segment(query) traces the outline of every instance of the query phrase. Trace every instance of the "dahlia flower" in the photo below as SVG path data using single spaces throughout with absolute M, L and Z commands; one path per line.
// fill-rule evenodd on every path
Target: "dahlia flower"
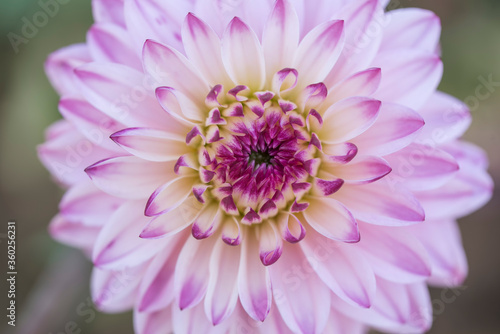
M 430 329 L 433 310 L 426 285 L 453 286 L 463 283 L 468 268 L 455 219 L 473 212 L 489 199 L 493 183 L 486 172 L 487 160 L 481 149 L 459 139 L 471 122 L 466 104 L 436 90 L 443 72 L 439 52 L 440 20 L 431 12 L 419 9 L 384 10 L 388 0 L 255 0 L 251 1 L 93 0 L 94 25 L 89 30 L 86 43 L 63 48 L 49 56 L 45 71 L 61 97 L 59 109 L 64 119 L 47 129 L 47 141 L 39 147 L 39 157 L 66 191 L 49 231 L 56 240 L 82 249 L 94 262 L 91 289 L 95 305 L 105 313 L 133 310 L 136 333 L 366 333 L 371 327 L 388 333 L 419 333 Z

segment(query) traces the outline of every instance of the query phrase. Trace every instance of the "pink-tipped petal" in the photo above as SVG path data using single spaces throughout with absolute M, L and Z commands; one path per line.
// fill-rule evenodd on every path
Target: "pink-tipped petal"
M 145 72 L 154 79 L 158 86 L 165 86 L 174 87 L 201 108 L 204 104 L 204 98 L 210 90 L 208 85 L 204 79 L 199 74 L 196 68 L 178 51 L 168 46 L 166 46 L 152 40 L 147 40 L 144 45 L 143 52 L 143 61 Z
M 278 225 L 282 238 L 287 241 L 291 243 L 296 243 L 302 240 L 306 235 L 306 231 L 300 220 L 293 214 L 281 214 L 277 219 Z
M 419 111 L 424 119 L 426 124 L 420 133 L 417 139 L 420 143 L 427 145 L 439 145 L 460 138 L 465 132 L 471 124 L 471 117 L 468 106 L 463 102 L 447 94 L 437 91 L 431 97 Z
M 142 69 L 141 61 L 139 55 L 129 42 L 129 36 L 125 28 L 109 23 L 97 23 L 91 27 L 87 34 L 87 46 L 88 44 L 90 54 L 95 61 L 118 63 L 126 65 L 134 68 L 140 70 Z
M 355 96 L 370 96 L 377 91 L 380 84 L 382 75 L 381 76 L 382 70 L 379 68 L 372 68 L 356 73 L 348 77 L 331 88 L 328 96 L 325 105 L 330 105 L 348 97 Z
M 344 180 L 345 182 L 353 184 L 361 184 L 374 182 L 382 178 L 392 172 L 391 164 L 384 159 L 373 156 L 358 156 L 347 164 L 325 164 L 322 169 L 322 171 L 329 173 Z
M 283 245 L 283 241 L 279 232 L 274 222 L 265 221 L 267 222 L 262 223 L 258 232 L 259 245 L 260 257 L 262 263 L 266 266 L 274 264 L 280 257 L 282 253 Z
M 277 0 L 270 17 L 267 22 L 263 35 L 263 45 L 266 67 L 266 71 L 269 75 L 292 65 L 293 57 L 299 42 L 299 22 L 297 14 L 293 6 L 289 0 Z
M 113 215 L 101 231 L 96 240 L 92 257 L 95 265 L 104 268 L 122 269 L 128 266 L 132 266 L 141 264 L 153 257 L 158 251 L 162 240 L 145 240 L 138 237 L 144 225 L 148 222 L 148 218 L 143 215 L 142 211 L 144 204 L 142 201 L 130 201 L 123 204 Z
M 191 225 L 203 206 L 193 197 L 188 197 L 185 201 L 176 208 L 168 212 L 155 217 L 145 226 L 140 235 L 141 238 L 148 239 L 153 239 L 167 237 L 176 234 Z
M 330 298 L 324 298 L 330 294 L 329 288 L 322 282 L 311 267 L 301 249 L 295 245 L 286 244 L 281 260 L 269 267 L 273 286 L 275 304 L 284 321 L 291 331 L 295 333 L 305 333 L 318 334 L 322 333 L 327 321 L 330 310 Z
M 174 277 L 175 267 L 183 242 L 185 242 L 187 234 L 164 240 L 163 247 L 153 259 L 145 271 L 144 278 L 141 283 L 139 288 L 138 303 L 137 307 L 138 313 L 150 313 L 160 311 L 170 305 L 174 299 Z
M 400 184 L 393 184 L 387 177 L 377 182 L 359 185 L 351 184 L 346 184 L 336 193 L 335 198 L 344 204 L 353 214 L 356 218 L 375 225 L 394 226 L 409 225 L 414 223 L 423 221 L 425 217 L 424 209 L 413 193 Z
M 175 176 L 173 169 L 174 162 L 157 163 L 144 160 L 131 156 L 126 156 L 102 160 L 86 168 L 85 171 L 98 188 L 111 195 L 124 198 L 140 199 L 150 196 L 156 188 L 170 178 Z
M 240 301 L 249 316 L 257 321 L 264 321 L 269 313 L 272 302 L 272 292 L 271 281 L 267 267 L 263 266 L 258 255 L 258 242 L 253 234 L 253 230 L 245 235 L 245 241 L 242 245 L 239 271 L 238 272 L 238 288 Z
M 224 33 L 222 47 L 222 52 L 223 60 L 226 70 L 233 81 L 238 84 L 244 84 L 254 90 L 259 90 L 263 87 L 265 80 L 265 63 L 262 48 L 254 31 L 236 16 L 231 22 Z
M 345 24 L 344 30 L 345 36 L 345 42 L 343 46 L 342 52 L 338 60 L 328 76 L 325 80 L 325 84 L 330 88 L 335 84 L 352 74 L 368 68 L 373 59 L 379 51 L 379 45 L 383 35 L 379 32 L 373 32 L 373 29 L 379 29 L 380 21 L 384 14 L 378 3 L 378 0 L 362 0 L 347 2 L 335 17 L 344 20 Z
M 58 213 L 51 221 L 49 225 L 49 232 L 52 238 L 64 244 L 74 247 L 81 248 L 87 254 L 91 254 L 95 241 L 100 232 L 101 228 L 100 226 L 94 226 L 72 221 L 67 219 L 62 215 Z M 73 237 L 78 234 L 78 238 Z
M 422 243 L 429 255 L 429 261 L 432 269 L 432 273 L 428 280 L 430 284 L 442 287 L 454 287 L 463 284 L 468 272 L 468 266 L 466 257 L 462 243 L 460 231 L 458 224 L 452 220 L 444 220 L 434 221 L 430 220 L 419 224 L 404 228 L 408 230 Z
M 164 330 L 168 332 L 173 332 L 173 320 L 171 316 L 172 312 L 171 307 L 170 307 L 154 312 L 144 312 L 134 311 L 134 329 L 137 334 L 152 334 L 160 332 Z
M 76 78 L 74 74 L 74 69 L 84 64 L 91 62 L 92 59 L 89 53 L 88 46 L 84 44 L 76 44 L 61 49 L 51 54 L 47 59 L 45 63 L 45 71 L 52 85 L 60 95 L 80 94 Z
M 152 161 L 176 161 L 180 156 L 186 152 L 186 147 L 184 138 L 159 130 L 147 128 L 128 128 L 112 134 L 110 137 L 113 141 L 130 153 L 140 158 Z
M 393 184 L 400 183 L 413 190 L 418 191 L 434 189 L 443 185 L 453 177 L 459 169 L 459 165 L 452 155 L 436 147 L 428 146 L 414 143 L 403 149 L 386 157 L 387 160 L 393 168 L 393 172 L 391 176 Z
M 405 50 L 394 52 L 387 52 L 379 54 L 372 64 L 383 69 L 382 81 L 378 90 L 374 96 L 380 100 L 402 104 L 403 105 L 416 110 L 423 106 L 424 104 L 436 89 L 441 79 L 443 71 L 443 65 L 441 59 L 437 56 L 433 54 Z
M 68 220 L 81 223 L 90 227 L 98 227 L 103 225 L 109 218 L 113 214 L 115 210 L 119 208 L 124 201 L 123 199 L 108 195 L 96 187 L 89 181 L 85 182 L 81 182 L 70 188 L 63 197 L 59 205 L 60 213 Z M 92 207 L 91 211 L 87 210 Z
M 323 198 L 318 197 L 310 199 L 310 206 L 303 213 L 305 220 L 318 232 L 326 237 L 331 239 L 350 243 L 359 241 L 360 237 L 357 223 L 350 211 L 340 202 L 332 198 L 327 197 Z
M 199 239 L 203 239 L 207 238 L 213 234 L 217 230 L 223 219 L 223 214 L 217 202 L 215 202 L 205 205 L 193 222 L 192 230 L 192 234 L 194 238 Z
M 370 307 L 375 296 L 376 286 L 375 276 L 371 265 L 365 257 L 357 250 L 355 246 L 344 244 L 327 239 L 314 231 L 310 231 L 307 238 L 300 245 L 306 257 L 315 271 L 325 284 L 338 296 L 350 304 L 366 308 Z
M 125 126 L 95 108 L 85 100 L 78 98 L 68 97 L 66 98 L 62 98 L 59 103 L 59 110 L 63 117 L 70 122 L 87 138 L 95 144 L 103 147 L 109 150 L 113 150 L 122 151 L 108 138 L 112 133 L 124 128 Z
M 439 17 L 432 12 L 424 9 L 416 8 L 402 8 L 390 12 L 391 19 L 388 24 L 384 29 L 383 38 L 381 46 L 381 50 L 387 50 L 410 49 L 428 52 L 434 52 L 438 49 L 441 32 L 441 23 Z M 403 34 L 399 33 L 402 31 L 406 32 Z
M 225 86 L 229 86 L 233 83 L 227 74 L 222 61 L 221 48 L 221 43 L 219 38 L 212 28 L 193 14 L 189 13 L 184 22 L 182 29 L 183 44 L 189 59 L 200 71 L 208 82 L 212 85 L 221 84 Z
M 322 81 L 329 73 L 335 64 L 339 56 L 344 45 L 344 21 L 338 20 L 334 20 L 322 24 L 313 29 L 301 42 L 297 50 L 294 61 L 294 67 L 298 70 L 301 86 L 304 87 L 310 84 Z
M 185 199 L 191 194 L 193 186 L 197 179 L 193 177 L 185 177 L 181 176 L 173 179 L 156 189 L 149 199 L 146 205 L 145 214 L 148 216 L 156 216 L 167 212 L 177 207 L 184 202 Z
M 366 154 L 383 156 L 397 151 L 409 145 L 417 136 L 425 123 L 422 117 L 416 112 L 408 108 L 401 105 L 383 102 L 380 108 L 379 117 L 372 127 L 352 141 L 357 146 L 359 150 Z
M 363 237 L 362 241 L 357 245 L 365 257 L 369 260 L 376 275 L 394 282 L 407 283 L 423 281 L 431 275 L 431 267 L 428 255 L 422 244 L 413 236 L 404 231 L 388 227 L 376 226 L 361 223 L 360 228 Z
M 139 285 L 144 273 L 147 263 L 136 266 L 130 266 L 121 270 L 107 270 L 94 267 L 91 278 L 91 293 L 92 299 L 97 310 L 109 313 L 119 313 L 124 312 L 134 307 Z
M 207 291 L 204 303 L 205 313 L 214 326 L 218 325 L 223 322 L 231 315 L 235 308 L 238 298 L 238 273 L 240 253 L 240 247 L 233 248 L 225 244 L 219 240 L 215 245 L 210 258 L 209 269 L 209 274 Z
M 381 105 L 380 101 L 368 98 L 358 97 L 354 97 L 342 101 L 335 104 L 327 110 L 323 116 L 324 122 L 322 129 L 317 134 L 323 142 L 334 144 L 345 142 L 361 134 L 374 124 L 377 119 Z
M 194 307 L 202 300 L 205 295 L 208 286 L 209 264 L 210 259 L 216 238 L 210 238 L 206 240 L 200 241 L 194 238 L 189 237 L 183 247 L 180 254 L 175 268 L 174 285 L 174 289 L 176 297 L 176 303 L 181 310 Z

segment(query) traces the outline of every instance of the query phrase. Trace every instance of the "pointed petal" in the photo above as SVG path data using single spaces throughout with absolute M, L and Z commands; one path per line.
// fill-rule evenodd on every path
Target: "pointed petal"
M 371 68 L 366 70 L 356 73 L 348 77 L 333 87 L 329 89 L 329 93 L 327 98 L 324 103 L 324 105 L 329 106 L 346 98 L 357 96 L 370 96 L 375 93 L 379 86 L 381 81 L 381 68 Z
M 429 258 L 425 249 L 417 239 L 405 231 L 389 227 L 373 226 L 363 223 L 360 227 L 363 237 L 362 241 L 358 245 L 363 254 L 369 261 L 376 275 L 394 282 L 407 283 L 422 281 L 431 275 L 431 268 Z
M 239 18 L 235 17 L 230 23 L 223 36 L 222 51 L 223 60 L 226 70 L 233 81 L 237 84 L 245 84 L 251 89 L 257 91 L 263 88 L 265 80 L 265 65 L 263 52 L 259 41 L 256 35 L 249 26 L 242 22 Z
M 184 202 L 187 197 L 191 194 L 194 185 L 196 181 L 196 177 L 186 176 L 188 177 L 182 176 L 173 179 L 156 189 L 149 199 L 146 205 L 145 214 L 148 216 L 156 216 L 167 212 L 177 207 Z
M 196 306 L 202 299 L 205 295 L 208 286 L 209 264 L 210 259 L 216 238 L 211 238 L 200 241 L 194 238 L 189 237 L 185 243 L 179 256 L 175 270 L 175 282 L 174 286 L 177 302 L 181 310 Z
M 79 182 L 68 190 L 63 197 L 59 205 L 60 212 L 65 218 L 71 221 L 82 223 L 85 225 L 97 227 L 105 225 L 104 224 L 114 212 L 124 201 L 123 199 L 108 195 L 96 187 L 89 181 L 84 182 Z M 92 207 L 92 211 L 88 209 Z
M 309 207 L 303 212 L 305 220 L 318 232 L 328 238 L 335 240 L 346 242 L 358 242 L 360 238 L 358 227 L 356 221 L 349 210 L 337 200 L 328 197 L 322 198 L 311 198 Z
M 364 133 L 352 140 L 352 141 L 358 148 L 364 154 L 383 156 L 397 151 L 413 142 L 419 133 L 418 131 L 425 125 L 424 121 L 418 113 L 401 105 L 383 102 L 381 106 L 378 119 L 373 126 Z
M 374 96 L 380 100 L 402 104 L 410 108 L 417 110 L 431 97 L 441 80 L 443 69 L 443 65 L 441 60 L 437 55 L 426 53 L 421 53 L 406 50 L 394 52 L 392 51 L 379 54 L 372 64 L 383 69 L 382 81 L 378 90 Z
M 113 63 L 102 63 L 94 62 L 78 67 L 75 72 L 79 85 L 81 93 L 92 105 L 110 117 L 128 126 L 145 126 L 158 127 L 163 125 L 168 126 L 169 119 L 158 104 L 155 98 L 149 91 L 149 86 L 144 82 L 145 77 L 143 73 L 124 65 Z
M 334 144 L 343 142 L 351 139 L 365 132 L 370 126 L 374 124 L 378 116 L 381 102 L 373 99 L 361 97 L 354 97 L 342 101 L 335 104 L 328 109 L 323 116 L 324 123 L 318 135 L 323 142 Z
M 188 197 L 185 201 L 176 208 L 168 212 L 153 218 L 144 228 L 140 235 L 141 238 L 149 239 L 153 239 L 171 236 L 183 230 L 192 224 L 194 220 L 199 213 L 203 206 L 202 204 L 197 201 L 194 197 Z
M 300 248 L 286 243 L 282 259 L 269 267 L 273 286 L 275 303 L 286 325 L 295 333 L 321 334 L 326 324 L 330 310 L 330 298 L 325 298 L 330 292 L 327 286 L 321 281 L 308 264 L 307 260 Z M 300 268 L 293 270 L 289 267 L 295 264 Z
M 274 263 L 279 259 L 282 253 L 283 245 L 283 241 L 276 226 L 274 221 L 264 221 L 259 227 L 258 235 L 260 256 L 261 262 L 266 266 L 272 265 Z
M 417 139 L 421 143 L 429 145 L 436 145 L 448 142 L 452 140 L 457 139 L 463 135 L 470 125 L 471 121 L 471 117 L 469 109 L 465 103 L 447 94 L 439 92 L 435 92 L 428 101 L 419 111 L 424 119 L 426 124 L 420 133 Z
M 152 161 L 176 161 L 181 156 L 187 152 L 188 148 L 185 142 L 184 138 L 159 130 L 147 128 L 128 128 L 112 134 L 110 137 L 113 141 L 130 153 L 140 158 Z
M 344 204 L 352 213 L 356 218 L 375 225 L 395 226 L 408 225 L 417 222 L 422 222 L 425 218 L 425 214 L 423 209 L 416 197 L 401 184 L 393 184 L 385 178 L 380 181 L 368 184 L 357 185 L 351 184 L 346 184 L 335 194 L 335 198 Z
M 217 230 L 223 219 L 223 213 L 219 206 L 219 202 L 215 201 L 205 205 L 196 218 L 193 223 L 192 230 L 192 234 L 194 238 L 199 239 L 204 239 L 210 236 Z
M 75 44 L 61 49 L 49 55 L 45 63 L 45 71 L 52 85 L 61 96 L 75 94 L 79 95 L 80 93 L 76 78 L 74 73 L 74 69 L 84 64 L 91 62 L 92 60 L 88 50 L 88 46 L 85 44 Z
M 318 275 L 327 286 L 338 296 L 350 304 L 366 308 L 370 307 L 375 296 L 376 284 L 375 277 L 371 265 L 355 247 L 351 245 L 344 244 L 327 239 L 321 235 L 313 231 L 309 231 L 308 236 L 300 245 L 303 251 L 305 256 Z
M 181 236 L 178 235 L 173 238 L 163 240 L 163 247 L 153 259 L 145 271 L 143 280 L 140 283 L 137 307 L 137 312 L 143 312 L 147 313 L 160 311 L 168 307 L 174 299 L 174 279 L 175 267 L 182 245 L 186 241 L 187 233 L 185 233 Z
M 117 155 L 116 151 L 109 151 L 93 143 L 81 134 L 78 131 L 72 124 L 65 120 L 60 120 L 49 127 L 46 132 L 46 142 L 37 147 L 37 152 L 41 161 L 44 165 L 58 181 L 66 185 L 76 184 L 80 182 L 86 182 L 89 176 L 84 173 L 85 168 L 96 161 Z
M 122 151 L 108 138 L 112 133 L 124 128 L 125 126 L 95 108 L 87 101 L 83 99 L 70 97 L 63 97 L 59 103 L 59 110 L 63 117 L 74 125 L 84 136 L 95 144 L 110 150 Z
M 322 24 L 318 26 L 305 36 L 298 47 L 294 61 L 294 68 L 298 69 L 300 83 L 302 88 L 310 84 L 320 82 L 327 76 L 335 64 L 339 56 L 344 45 L 344 21 L 338 20 L 334 20 Z
M 291 243 L 296 243 L 302 240 L 306 235 L 306 231 L 300 220 L 296 216 L 292 214 L 281 214 L 277 219 L 282 238 L 287 241 Z
M 52 238 L 62 243 L 72 247 L 80 248 L 86 252 L 86 254 L 91 254 L 96 239 L 100 232 L 101 228 L 100 226 L 95 226 L 84 224 L 85 223 L 71 221 L 67 219 L 62 215 L 58 214 L 51 221 L 49 225 L 49 232 Z M 76 234 L 79 238 L 74 238 Z
M 251 230 L 245 236 L 245 240 L 242 244 L 240 263 L 238 274 L 238 288 L 240 301 L 249 316 L 258 321 L 264 321 L 269 313 L 272 302 L 272 292 L 271 281 L 269 276 L 268 267 L 263 266 L 257 254 L 258 244 Z
M 433 189 L 437 188 L 443 185 L 453 177 L 460 168 L 457 162 L 449 153 L 435 147 L 414 143 L 397 152 L 385 157 L 394 169 L 391 175 L 393 179 L 392 183 L 398 183 L 400 182 L 410 189 L 417 191 Z
M 380 29 L 380 21 L 384 21 L 384 14 L 378 3 L 378 0 L 362 0 L 360 1 L 353 1 L 346 3 L 336 15 L 336 17 L 345 21 L 345 44 L 341 54 L 337 62 L 329 75 L 325 80 L 325 84 L 330 87 L 352 74 L 368 68 L 372 61 L 379 51 L 380 42 L 382 38 L 382 34 L 378 31 L 373 32 L 374 29 Z
M 441 25 L 439 17 L 431 11 L 418 8 L 402 8 L 390 12 L 391 17 L 387 25 L 384 29 L 382 44 L 380 45 L 381 50 L 386 50 L 409 49 L 418 50 L 426 52 L 436 52 L 439 46 L 439 41 L 441 33 Z M 403 34 L 399 33 L 402 31 L 406 32 Z
M 91 27 L 87 34 L 87 46 L 88 44 L 90 54 L 95 61 L 117 63 L 126 65 L 134 68 L 138 70 L 142 70 L 142 64 L 138 53 L 133 48 L 129 40 L 129 36 L 127 30 L 114 24 L 108 23 L 97 23 Z
M 277 72 L 292 65 L 293 57 L 299 42 L 299 25 L 297 13 L 289 0 L 277 0 L 270 17 L 267 22 L 263 35 L 263 45 L 266 67 L 266 71 L 268 75 L 273 75 Z
M 90 177 L 95 185 L 103 191 L 111 195 L 124 198 L 140 199 L 150 196 L 156 188 L 167 180 L 176 176 L 174 172 L 174 162 L 162 163 L 152 162 L 131 156 L 126 156 L 102 160 L 86 168 L 85 171 Z
M 166 86 L 173 87 L 191 100 L 201 109 L 204 107 L 204 101 L 205 97 L 210 91 L 209 85 L 205 81 L 199 74 L 198 70 L 180 53 L 171 47 L 163 45 L 152 40 L 147 40 L 143 49 L 143 61 L 145 72 L 151 76 L 156 82 L 158 86 Z
M 206 314 L 214 326 L 220 324 L 232 314 L 236 305 L 238 298 L 238 288 L 237 281 L 240 256 L 240 247 L 232 247 L 227 245 L 219 240 L 215 245 L 211 256 L 209 266 L 209 275 L 207 291 L 204 304 Z
M 404 227 L 422 243 L 429 255 L 429 259 L 432 270 L 432 273 L 428 280 L 430 284 L 442 287 L 453 287 L 462 285 L 468 273 L 468 265 L 461 239 L 460 230 L 457 223 L 451 220 L 441 220 L 437 221 L 427 221 L 412 226 Z
M 381 158 L 373 156 L 358 156 L 347 164 L 329 164 L 325 163 L 322 167 L 322 171 L 326 172 L 340 178 L 348 183 L 357 184 L 372 183 L 382 178 L 391 172 L 392 170 L 390 163 Z M 321 178 L 321 173 L 319 175 Z
M 158 311 L 149 313 L 145 312 L 134 311 L 134 329 L 137 334 L 154 334 L 162 331 L 173 332 L 173 321 L 171 315 L 172 312 L 171 307 L 168 307 Z
M 104 268 L 108 268 L 121 269 L 128 266 L 134 266 L 143 263 L 153 257 L 159 251 L 160 240 L 144 240 L 139 237 L 140 232 L 148 220 L 143 214 L 143 209 L 144 205 L 143 201 L 129 201 L 122 205 L 113 215 L 101 231 L 97 239 L 95 244 L 92 258 L 95 265 Z
M 193 14 L 189 13 L 186 18 L 182 30 L 183 43 L 189 60 L 198 68 L 208 82 L 213 86 L 219 84 L 228 87 L 233 84 L 227 74 L 222 61 L 221 48 L 221 43 L 219 38 L 212 28 Z
M 137 294 L 138 286 L 143 276 L 144 270 L 148 263 L 142 265 L 130 267 L 117 271 L 106 270 L 94 267 L 91 278 L 91 295 L 96 308 L 102 312 L 115 313 L 121 313 L 133 308 Z

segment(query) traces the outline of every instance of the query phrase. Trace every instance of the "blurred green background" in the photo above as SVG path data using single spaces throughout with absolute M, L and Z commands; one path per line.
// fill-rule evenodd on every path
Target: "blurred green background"
M 91 316 L 81 316 L 76 313 L 77 308 L 88 301 L 91 264 L 79 252 L 54 242 L 47 234 L 47 224 L 57 211 L 57 205 L 62 193 L 37 159 L 35 147 L 42 142 L 44 129 L 60 117 L 57 111 L 58 97 L 46 79 L 43 69 L 43 63 L 49 53 L 69 44 L 85 41 L 85 34 L 92 22 L 90 0 L 73 0 L 61 6 L 59 12 L 26 44 L 20 44 L 19 52 L 15 53 L 7 37 L 8 32 L 20 33 L 23 17 L 31 18 L 40 8 L 36 0 L 2 0 L 0 4 L 0 74 L 0 193 L 1 233 L 6 233 L 6 221 L 17 220 L 18 264 L 17 299 L 18 315 L 15 331 L 5 326 L 5 315 L 1 314 L 0 333 L 66 333 L 65 326 L 71 322 L 76 323 L 76 333 L 132 333 L 131 314 L 110 315 L 95 313 L 95 319 Z M 477 77 L 493 75 L 493 81 L 500 82 L 500 1 L 496 0 L 415 0 L 402 1 L 402 5 L 432 9 L 441 17 L 443 26 L 442 45 L 445 73 L 440 89 L 463 100 L 475 95 L 476 87 L 481 84 Z M 470 273 L 461 295 L 436 313 L 434 326 L 430 333 L 483 334 L 500 334 L 500 222 L 499 194 L 495 189 L 494 198 L 484 209 L 460 221 L 464 242 L 470 265 Z M 500 91 L 495 91 L 489 99 L 480 102 L 480 107 L 473 111 L 474 121 L 465 138 L 487 149 L 491 162 L 490 170 L 496 183 L 500 183 L 500 155 L 498 151 L 500 140 Z M 2 279 L 0 309 L 7 308 L 5 279 Z M 442 290 L 432 290 L 433 298 L 440 301 Z M 1 238 L 0 246 L 4 255 L 5 239 Z M 3 254 L 0 268 L 6 268 Z

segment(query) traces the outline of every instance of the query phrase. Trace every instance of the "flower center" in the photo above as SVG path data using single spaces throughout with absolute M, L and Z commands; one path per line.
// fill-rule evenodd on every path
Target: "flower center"
M 267 91 L 253 92 L 245 86 L 237 86 L 227 91 L 220 85 L 214 86 L 207 96 L 205 103 L 209 110 L 205 121 L 193 128 L 186 138 L 186 142 L 198 151 L 192 158 L 183 156 L 176 166 L 186 166 L 199 169 L 201 183 L 192 190 L 196 198 L 202 203 L 218 202 L 227 215 L 236 216 L 241 223 L 251 225 L 276 216 L 281 212 L 295 213 L 307 209 L 307 195 L 329 195 L 339 189 L 342 184 L 339 180 L 323 180 L 318 178 L 321 156 L 321 144 L 313 130 L 322 120 L 320 114 L 311 107 L 316 101 L 316 94 L 323 92 L 324 87 L 319 84 L 308 86 L 303 95 L 288 95 L 298 102 L 298 105 L 287 99 L 283 93 L 283 87 L 294 87 L 286 86 L 287 78 L 296 74 L 293 70 L 285 69 L 277 74 L 277 78 L 283 78 L 283 83 L 273 88 L 276 92 Z
M 252 151 L 249 156 L 248 158 L 248 162 L 249 166 L 253 166 L 254 170 L 263 164 L 269 165 L 272 164 L 274 156 L 267 150 L 263 151 L 263 152 L 259 150 L 255 151 Z

